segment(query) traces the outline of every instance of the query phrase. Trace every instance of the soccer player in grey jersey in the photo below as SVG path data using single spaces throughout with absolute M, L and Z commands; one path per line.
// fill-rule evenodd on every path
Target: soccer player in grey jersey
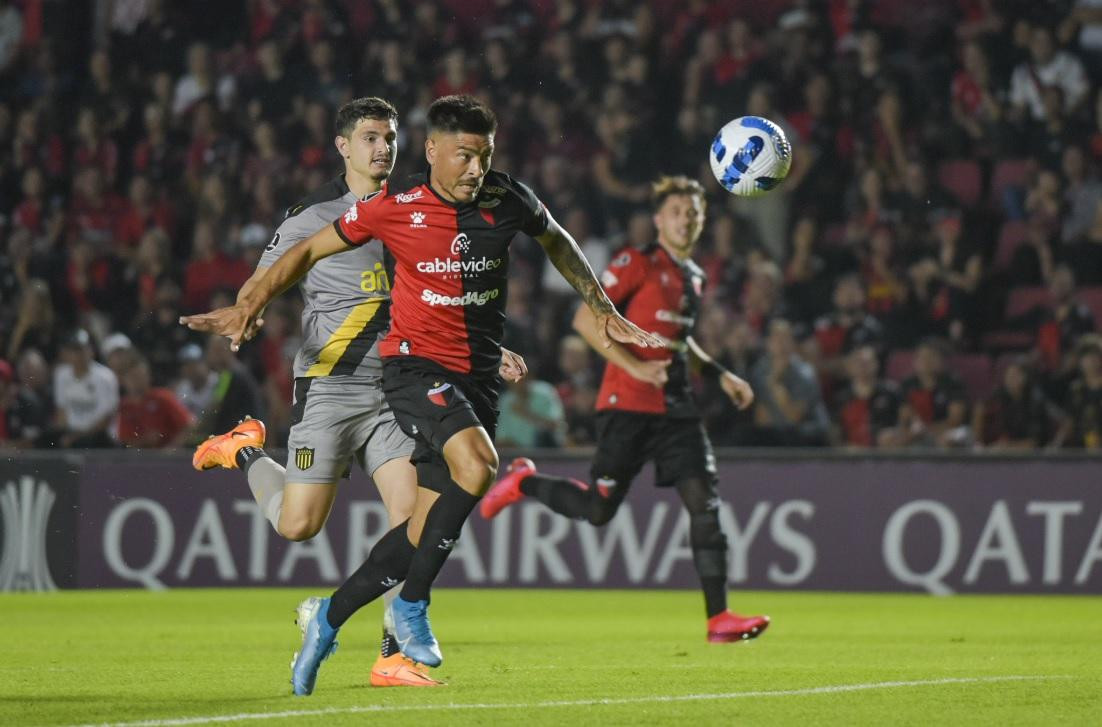
M 336 493 L 336 483 L 346 474 L 352 458 L 373 478 L 386 508 L 391 529 L 402 524 L 412 513 L 418 486 L 416 472 L 409 459 L 414 443 L 400 430 L 380 390 L 382 371 L 376 341 L 389 324 L 390 286 L 380 241 L 373 241 L 347 254 L 319 261 L 299 284 L 305 304 L 302 320 L 303 343 L 294 361 L 295 388 L 286 468 L 264 453 L 264 424 L 248 418 L 228 433 L 210 438 L 198 447 L 192 462 L 197 469 L 242 468 L 256 501 L 279 535 L 298 541 L 314 537 L 325 523 Z M 338 110 L 335 144 L 345 161 L 345 172 L 290 208 L 264 253 L 253 276 L 243 286 L 237 298 L 245 296 L 283 252 L 331 223 L 357 201 L 378 191 L 392 171 L 396 154 L 396 110 L 388 102 L 377 98 L 359 98 Z M 371 683 L 376 686 L 435 685 L 422 666 L 403 659 L 385 622 L 383 650 L 371 673 Z M 523 361 L 512 353 L 503 353 L 502 376 L 515 380 L 525 373 Z

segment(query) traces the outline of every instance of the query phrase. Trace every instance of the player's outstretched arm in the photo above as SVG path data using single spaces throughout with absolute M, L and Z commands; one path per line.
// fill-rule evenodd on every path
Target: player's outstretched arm
M 573 321 L 573 327 L 599 354 L 611 363 L 628 372 L 632 377 L 660 388 L 668 382 L 667 370 L 672 360 L 641 360 L 623 345 L 614 341 L 606 345 L 599 332 L 599 324 L 591 309 L 586 306 L 578 306 Z
M 721 365 L 702 349 L 693 337 L 689 336 L 686 341 L 690 355 L 699 362 L 703 373 L 718 379 L 721 387 L 740 411 L 750 407 L 754 399 L 754 394 L 750 384 Z
M 599 348 L 608 348 L 615 342 L 630 343 L 643 347 L 663 347 L 665 342 L 659 337 L 645 331 L 618 314 L 593 272 L 573 237 L 548 215 L 548 225 L 546 231 L 537 238 L 552 263 L 569 283 L 575 288 L 595 317 L 600 344 Z
M 321 231 L 289 248 L 252 286 L 244 295 L 239 295 L 236 305 L 201 314 L 182 317 L 179 322 L 193 330 L 208 332 L 228 337 L 231 341 L 231 349 L 237 352 L 241 343 L 250 339 L 257 332 L 260 314 L 271 300 L 293 285 L 311 269 L 319 260 L 351 248 L 331 226 L 325 226 Z

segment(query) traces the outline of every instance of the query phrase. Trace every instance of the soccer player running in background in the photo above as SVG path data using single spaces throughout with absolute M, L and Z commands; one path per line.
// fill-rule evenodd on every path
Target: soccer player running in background
M 537 499 L 556 512 L 600 526 L 610 521 L 628 493 L 629 487 L 649 458 L 655 462 L 657 486 L 675 486 L 690 516 L 690 544 L 705 600 L 709 642 L 737 641 L 756 637 L 770 624 L 767 616 L 740 616 L 727 609 L 727 540 L 720 527 L 715 456 L 692 395 L 688 374 L 690 357 L 706 375 L 718 378 L 721 386 L 740 410 L 750 406 L 754 395 L 748 383 L 715 362 L 693 339 L 691 333 L 699 307 L 705 273 L 690 259 L 703 228 L 705 211 L 704 189 L 698 182 L 683 176 L 661 178 L 654 183 L 652 193 L 657 242 L 644 249 L 627 248 L 614 258 L 601 280 L 610 298 L 635 324 L 663 335 L 673 351 L 604 343 L 590 309 L 579 307 L 572 325 L 608 362 L 598 396 L 597 450 L 591 469 L 592 484 L 540 474 L 531 459 L 514 459 L 508 473 L 484 496 L 479 509 L 487 519 L 526 496 Z
M 443 659 L 427 617 L 430 587 L 460 534 L 461 526 L 496 476 L 498 458 L 493 443 L 501 378 L 497 375 L 501 352 L 510 240 L 520 231 L 538 240 L 557 269 L 571 282 L 593 313 L 595 337 L 610 346 L 614 340 L 643 347 L 662 345 L 662 341 L 617 314 L 572 237 L 556 223 L 528 187 L 491 168 L 497 119 L 488 107 L 469 95 L 438 98 L 428 109 L 427 172 L 404 187 L 387 184 L 381 193 L 357 202 L 331 226 L 292 247 L 236 306 L 195 317 L 211 330 L 230 336 L 235 347 L 247 338 L 265 305 L 325 257 L 353 249 L 377 237 L 396 260 L 389 331 L 379 346 L 384 362 L 383 391 L 402 428 L 416 440 L 412 461 L 417 465 L 419 489 L 412 519 L 382 537 L 362 566 L 330 598 L 322 599 L 307 625 L 302 650 L 293 667 L 293 681 L 312 687 L 321 661 L 331 652 L 338 630 L 354 610 L 381 596 L 393 581 L 406 580 L 390 608 L 401 652 L 420 664 L 439 665 Z
M 339 480 L 346 475 L 352 459 L 374 480 L 386 509 L 390 529 L 409 519 L 417 494 L 416 471 L 409 461 L 414 442 L 401 431 L 383 397 L 377 341 L 389 322 L 390 280 L 384 265 L 382 244 L 372 240 L 347 254 L 322 260 L 308 272 L 299 285 L 304 301 L 303 342 L 294 362 L 295 390 L 286 468 L 264 453 L 265 427 L 260 420 L 247 419 L 227 433 L 210 438 L 196 449 L 192 464 L 198 469 L 241 468 L 255 499 L 277 533 L 294 542 L 309 539 L 319 532 L 330 513 Z M 266 272 L 290 247 L 330 224 L 358 200 L 378 191 L 392 172 L 396 156 L 397 112 L 391 104 L 380 98 L 358 98 L 342 106 L 337 112 L 335 144 L 344 160 L 345 171 L 290 208 L 264 252 L 252 277 L 241 288 L 237 300 L 245 298 Z M 370 681 L 373 686 L 431 686 L 441 684 L 427 676 L 426 669 L 401 655 L 385 615 L 382 651 L 371 671 Z M 523 373 L 523 362 L 506 351 L 500 375 L 515 378 Z M 306 624 L 315 599 L 300 606 L 300 623 Z

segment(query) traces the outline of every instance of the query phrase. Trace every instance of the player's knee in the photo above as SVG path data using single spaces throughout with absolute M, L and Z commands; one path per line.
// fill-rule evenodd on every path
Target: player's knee
M 480 496 L 485 493 L 496 477 L 498 466 L 498 460 L 496 452 L 491 451 L 487 453 L 474 453 L 458 462 L 452 463 L 451 468 L 453 478 L 460 487 L 472 494 Z
M 307 518 L 300 518 L 287 521 L 281 520 L 279 526 L 279 531 L 281 536 L 291 541 L 299 542 L 307 540 L 318 534 L 322 527 L 322 523 L 314 522 Z

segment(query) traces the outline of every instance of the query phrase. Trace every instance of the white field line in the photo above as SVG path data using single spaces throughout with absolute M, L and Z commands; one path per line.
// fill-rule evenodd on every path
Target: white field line
M 1005 676 L 950 678 L 926 680 L 892 681 L 834 685 L 797 689 L 682 695 L 663 695 L 623 698 L 533 702 L 525 703 L 451 703 L 416 705 L 373 705 L 256 713 L 247 713 L 81 725 L 77 727 L 167 727 L 303 717 L 351 714 L 383 714 L 414 711 L 438 711 L 516 709 L 530 710 L 544 708 L 661 703 L 777 697 L 806 696 L 864 691 L 931 686 L 1067 679 L 1074 678 L 1068 675 L 1007 675 Z

